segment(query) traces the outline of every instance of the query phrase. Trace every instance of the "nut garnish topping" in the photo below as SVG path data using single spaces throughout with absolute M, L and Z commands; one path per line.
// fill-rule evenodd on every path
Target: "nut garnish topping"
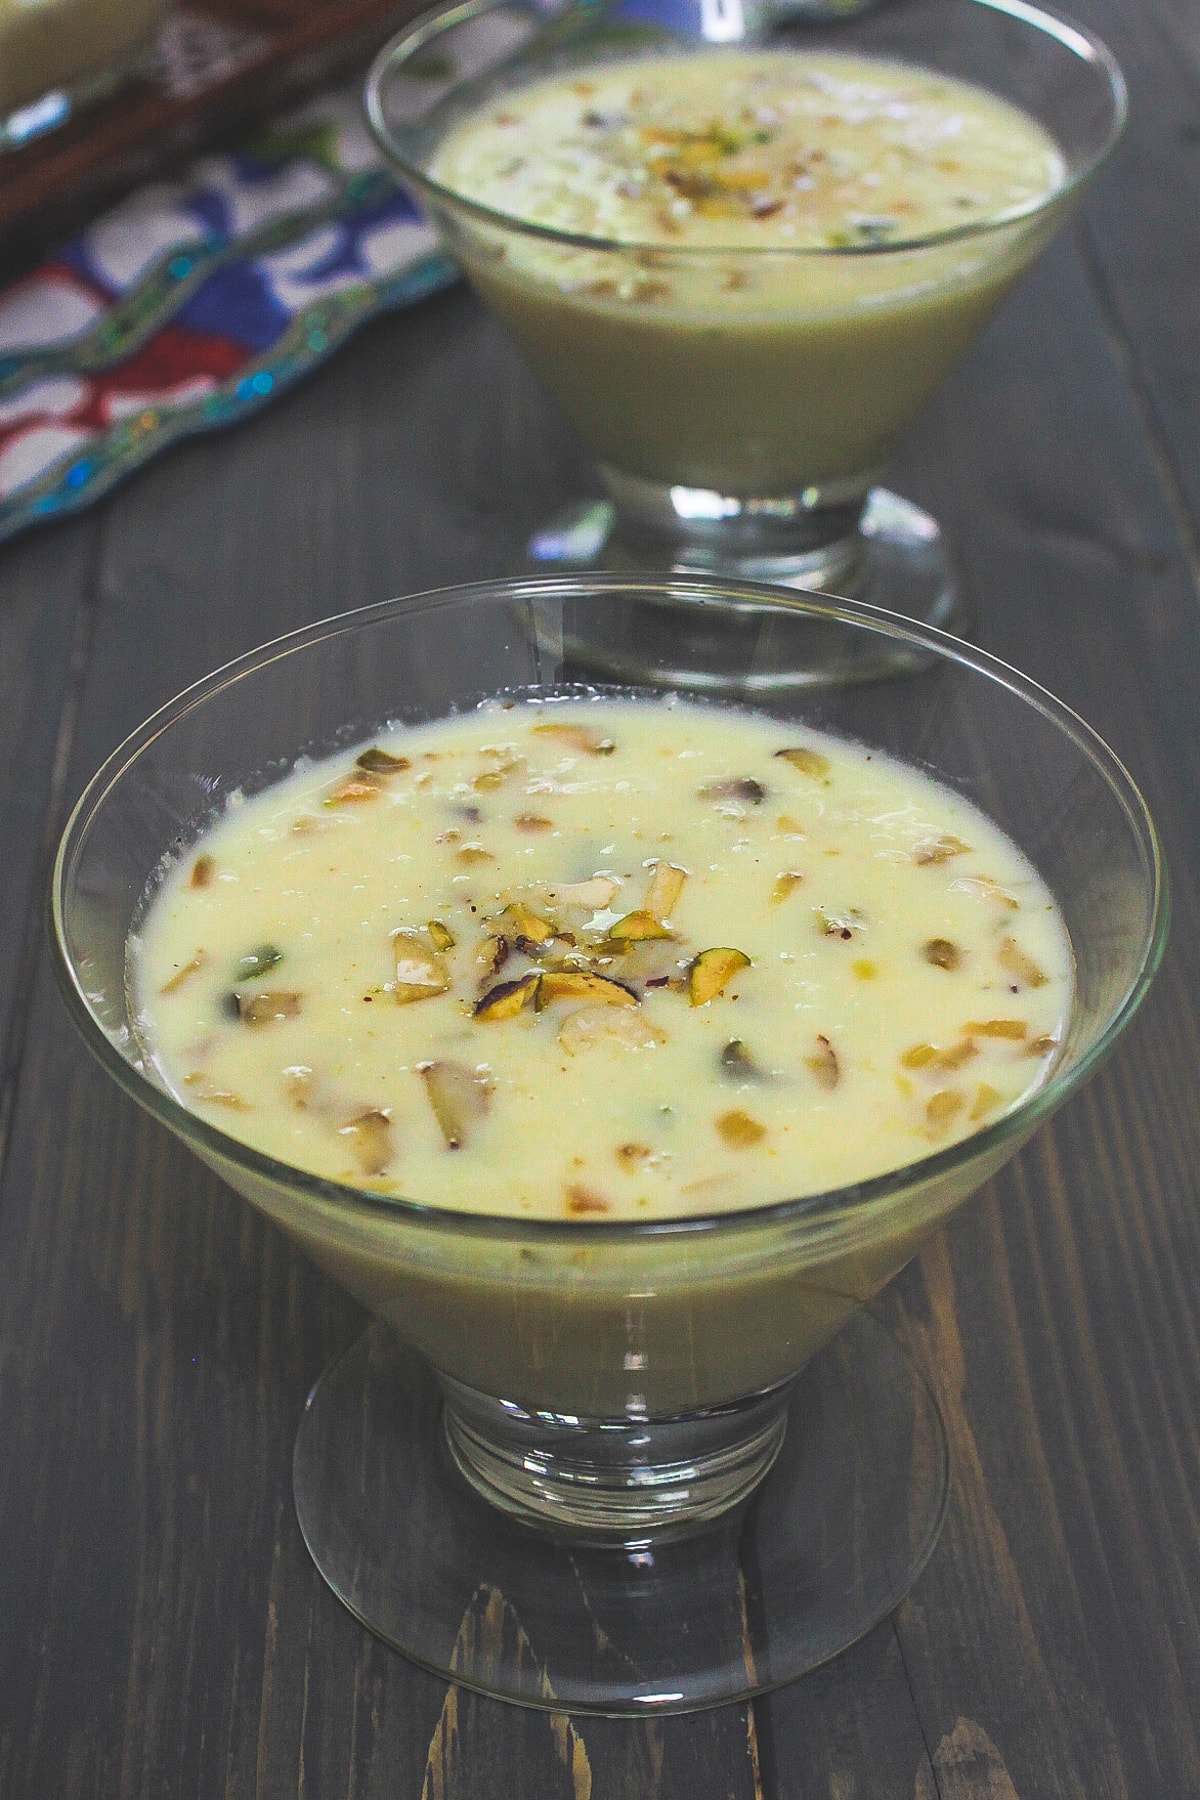
M 710 800 L 743 802 L 755 805 L 761 804 L 767 798 L 767 790 L 762 783 L 753 778 L 746 777 L 716 780 L 705 783 L 698 791 L 701 798 Z
M 639 910 L 630 913 L 615 922 L 609 929 L 609 937 L 617 941 L 635 941 L 651 939 L 670 939 L 674 934 L 649 910 Z
M 612 1211 L 609 1200 L 579 1182 L 567 1185 L 565 1197 L 565 1209 L 571 1216 L 601 1215 Z
M 829 1038 L 823 1034 L 816 1034 L 817 1052 L 805 1057 L 805 1064 L 816 1080 L 819 1086 L 830 1092 L 839 1085 L 841 1074 L 839 1059 Z
M 1026 1021 L 1018 1019 L 992 1019 L 983 1021 L 968 1021 L 963 1028 L 965 1034 L 1000 1039 L 1024 1040 L 1028 1034 L 1028 1026 Z
M 960 947 L 950 940 L 943 938 L 931 938 L 922 947 L 922 955 L 927 962 L 948 972 L 953 972 L 960 968 L 963 960 L 963 953 Z
M 553 924 L 520 903 L 511 903 L 493 922 L 502 932 L 518 941 L 523 940 L 527 943 L 535 946 L 549 943 L 557 934 Z
M 194 889 L 202 889 L 211 885 L 216 875 L 216 864 L 214 856 L 203 854 L 196 858 L 192 866 L 188 886 Z
M 585 753 L 597 755 L 607 755 L 616 750 L 615 741 L 604 736 L 592 726 L 581 723 L 563 721 L 538 724 L 532 728 L 534 734 L 553 737 L 569 748 Z
M 770 898 L 770 904 L 777 905 L 786 900 L 805 879 L 803 872 L 792 870 L 780 872 L 777 877 Z
M 818 928 L 823 935 L 829 937 L 837 937 L 849 942 L 855 934 L 864 930 L 866 922 L 862 914 L 856 909 L 852 908 L 843 913 L 830 913 L 822 908 L 813 908 L 814 915 Z
M 444 1059 L 418 1065 L 428 1099 L 448 1149 L 459 1149 L 467 1143 L 472 1129 L 486 1114 L 490 1102 L 492 1085 L 487 1075 L 456 1061 Z
M 520 813 L 514 820 L 515 828 L 524 833 L 539 833 L 553 829 L 553 821 L 546 816 L 530 813 Z
M 971 847 L 952 833 L 942 833 L 937 837 L 917 844 L 912 851 L 912 861 L 921 866 L 940 865 L 956 857 L 970 852 Z
M 440 952 L 453 948 L 456 942 L 455 936 L 443 922 L 435 919 L 428 921 L 426 928 L 435 949 Z
M 823 780 L 829 776 L 831 768 L 830 758 L 806 746 L 784 747 L 776 752 L 776 756 L 786 761 L 794 768 L 816 780 Z
M 189 980 L 205 966 L 208 960 L 207 952 L 201 948 L 189 961 L 181 966 L 159 989 L 160 994 L 169 995 L 178 991 Z
M 595 1002 L 604 1005 L 626 1008 L 639 1006 L 639 996 L 619 981 L 591 971 L 565 969 L 548 971 L 542 977 L 535 1004 L 539 1011 L 559 1000 L 576 999 Z
M 377 1176 L 383 1174 L 389 1164 L 392 1153 L 392 1130 L 390 1118 L 386 1112 L 376 1109 L 368 1109 L 338 1129 L 338 1135 L 348 1140 L 364 1176 Z
M 597 911 L 606 908 L 618 891 L 618 882 L 607 876 L 598 875 L 581 882 L 557 885 L 546 890 L 547 897 L 553 905 L 578 906 Z
M 967 876 L 957 879 L 952 885 L 953 890 L 975 894 L 981 897 L 993 900 L 1011 910 L 1020 910 L 1020 902 L 989 876 Z
M 946 1130 L 965 1106 L 964 1096 L 956 1089 L 943 1089 L 930 1096 L 925 1107 L 926 1120 L 930 1128 L 936 1131 Z
M 239 959 L 235 971 L 235 979 L 240 980 L 258 979 L 276 967 L 284 960 L 283 953 L 277 946 L 270 944 L 263 944 Z
M 667 1034 L 645 1016 L 640 1009 L 632 1010 L 601 1004 L 580 1007 L 567 1015 L 559 1029 L 558 1040 L 560 1047 L 570 1056 L 605 1044 L 638 1050 L 654 1048 L 667 1042 Z
M 1041 1034 L 1029 1042 L 1027 1046 L 1027 1055 L 1038 1057 L 1048 1055 L 1058 1048 L 1059 1040 L 1050 1034 Z
M 411 768 L 411 759 L 402 755 L 393 755 L 378 746 L 371 746 L 360 754 L 356 759 L 356 767 L 369 773 L 385 776 L 402 772 Z
M 619 1165 L 626 1173 L 635 1173 L 653 1154 L 651 1147 L 635 1142 L 626 1142 L 617 1147 L 614 1154 Z
M 497 861 L 496 857 L 481 844 L 477 842 L 465 844 L 456 852 L 457 860 L 464 864 L 471 865 Z
M 252 1105 L 233 1091 L 214 1085 L 202 1071 L 194 1071 L 183 1076 L 184 1083 L 196 1099 L 209 1103 L 223 1106 L 231 1110 L 249 1112 L 254 1110 Z
M 736 948 L 713 947 L 698 954 L 689 965 L 687 973 L 689 999 L 693 1007 L 707 1004 L 722 993 L 730 980 L 735 974 L 750 966 L 750 958 Z
M 446 991 L 450 986 L 450 972 L 443 958 L 421 934 L 409 929 L 399 929 L 392 934 L 394 969 L 393 995 L 397 1004 L 408 1004 L 431 998 Z
M 386 784 L 385 778 L 380 774 L 364 769 L 344 780 L 325 798 L 324 805 L 328 807 L 356 804 L 377 799 Z
M 725 1043 L 720 1054 L 720 1066 L 723 1074 L 731 1081 L 765 1083 L 772 1078 L 755 1060 L 746 1047 L 743 1041 L 735 1038 Z
M 660 922 L 668 920 L 678 902 L 687 879 L 687 871 L 677 865 L 660 861 L 655 864 L 644 902 L 644 910 Z
M 474 1007 L 473 1016 L 481 1021 L 492 1022 L 513 1018 L 535 1001 L 541 983 L 544 978 L 540 972 L 532 972 L 515 980 L 501 983 L 489 990 Z
M 732 1109 L 716 1117 L 715 1126 L 724 1143 L 731 1148 L 744 1149 L 757 1145 L 767 1134 L 766 1127 L 742 1109 Z
M 508 959 L 510 952 L 510 947 L 506 938 L 499 935 L 488 935 L 481 940 L 475 952 L 475 962 L 483 980 L 487 980 L 498 973 Z
M 1003 939 L 997 951 L 997 962 L 1022 985 L 1035 988 L 1045 985 L 1049 978 L 1012 936 Z
M 234 994 L 239 1017 L 243 1023 L 255 1027 L 287 1020 L 299 1016 L 301 1010 L 302 996 L 297 992 L 277 991 L 252 995 Z
M 998 1107 L 1003 1102 L 1003 1095 L 994 1087 L 986 1083 L 981 1083 L 977 1088 L 976 1097 L 969 1114 L 970 1122 L 976 1122 Z

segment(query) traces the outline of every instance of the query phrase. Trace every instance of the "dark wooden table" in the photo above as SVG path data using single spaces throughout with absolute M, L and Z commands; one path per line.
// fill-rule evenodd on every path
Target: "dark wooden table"
M 45 950 L 44 897 L 53 846 L 75 793 L 121 736 L 188 681 L 263 639 L 341 608 L 510 567 L 546 496 L 591 492 L 589 462 L 476 303 L 461 290 L 370 328 L 327 370 L 240 432 L 175 450 L 86 517 L 11 544 L 0 556 L 0 1787 L 2 1800 L 208 1800 L 301 1795 L 317 1800 L 557 1800 L 1193 1800 L 1200 1795 L 1200 160 L 1200 13 L 1192 0 L 1073 0 L 1115 47 L 1131 78 L 1134 125 L 1075 226 L 1026 281 L 910 440 L 895 481 L 947 522 L 981 642 L 1060 693 L 1108 738 L 1145 788 L 1165 836 L 1177 900 L 1173 943 L 1155 993 L 1108 1067 L 906 1273 L 888 1300 L 891 1318 L 935 1386 L 950 1432 L 956 1494 L 934 1559 L 897 1615 L 823 1671 L 755 1705 L 665 1721 L 550 1720 L 449 1689 L 388 1652 L 346 1614 L 310 1566 L 291 1508 L 291 1441 L 309 1384 L 361 1324 L 355 1307 L 111 1085 L 77 1042 L 54 990 Z

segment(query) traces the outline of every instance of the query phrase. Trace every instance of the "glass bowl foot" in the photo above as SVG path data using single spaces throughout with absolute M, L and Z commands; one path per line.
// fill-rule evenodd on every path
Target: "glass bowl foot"
M 620 573 L 652 569 L 683 575 L 733 578 L 806 591 L 835 592 L 941 630 L 963 632 L 963 614 L 945 537 L 936 519 L 909 500 L 883 487 L 872 488 L 855 532 L 825 552 L 797 554 L 729 554 L 715 543 L 675 544 L 622 536 L 616 511 L 608 500 L 579 501 L 563 508 L 534 535 L 527 547 L 528 562 L 541 571 L 590 569 Z M 760 606 L 747 630 L 745 666 L 739 668 L 726 615 L 717 641 L 698 607 L 692 627 L 681 629 L 677 610 L 660 642 L 642 619 L 624 641 L 602 626 L 583 621 L 566 646 L 579 664 L 599 676 L 637 683 L 652 677 L 689 690 L 740 693 L 765 693 L 843 684 L 918 672 L 928 667 L 930 658 L 898 639 L 890 642 L 865 632 L 857 645 L 814 618 L 806 627 L 803 660 L 797 660 L 795 627 L 786 633 L 789 655 L 773 662 Z
M 747 1697 L 793 1680 L 835 1655 L 893 1610 L 922 1569 L 937 1539 L 949 1490 L 945 1436 L 932 1395 L 897 1344 L 868 1312 L 856 1315 L 795 1383 L 782 1450 L 753 1498 L 701 1533 L 610 1547 L 563 1543 L 511 1520 L 480 1498 L 458 1473 L 446 1444 L 440 1387 L 424 1363 L 376 1322 L 317 1382 L 305 1409 L 293 1457 L 296 1508 L 308 1549 L 329 1585 L 361 1622 L 410 1659 L 469 1688 L 542 1709 L 622 1715 L 686 1711 Z

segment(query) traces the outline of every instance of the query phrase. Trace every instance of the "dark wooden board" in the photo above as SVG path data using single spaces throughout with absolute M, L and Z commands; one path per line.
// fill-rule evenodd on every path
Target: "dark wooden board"
M 1196 700 L 1200 685 L 1200 608 L 1178 507 L 1146 425 L 1148 385 L 1126 342 L 1148 301 L 1131 283 L 1127 322 L 1095 286 L 1096 248 L 1117 259 L 1139 196 L 1124 178 L 1033 274 L 914 434 L 895 479 L 948 523 L 982 640 L 1057 690 L 1107 735 L 1146 787 L 1172 857 L 1178 922 L 1162 981 L 1110 1065 L 902 1277 L 887 1309 L 939 1392 L 955 1458 L 956 1492 L 940 1549 L 901 1612 L 826 1670 L 752 1707 L 661 1723 L 576 1720 L 570 1728 L 458 1693 L 385 1652 L 340 1609 L 309 1566 L 290 1507 L 290 1443 L 307 1385 L 359 1326 L 356 1309 L 110 1086 L 75 1043 L 41 961 L 19 1066 L 0 1203 L 0 1794 L 10 1800 L 92 1800 L 160 1795 L 535 1796 L 764 1800 L 1155 1800 L 1200 1795 L 1200 1209 L 1200 975 Z M 546 500 L 592 491 L 588 462 L 472 299 L 461 290 L 367 330 L 337 361 L 234 436 L 179 447 L 74 529 L 39 535 L 0 553 L 0 645 L 30 659 L 45 687 L 0 674 L 25 712 L 0 724 L 0 773 L 8 783 L 69 744 L 68 792 L 144 713 L 219 660 L 334 608 L 511 567 Z M 7 894 L 0 995 L 12 991 L 10 930 L 29 940 L 48 790 L 11 813 L 23 884 Z

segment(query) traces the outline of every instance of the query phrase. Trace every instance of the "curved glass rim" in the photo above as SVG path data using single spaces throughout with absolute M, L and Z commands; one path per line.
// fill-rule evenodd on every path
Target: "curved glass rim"
M 255 1175 L 355 1215 L 390 1216 L 441 1231 L 554 1243 L 633 1241 L 714 1231 L 733 1232 L 886 1213 L 886 1203 L 1030 1132 L 1098 1068 L 1141 1003 L 1162 958 L 1171 909 L 1166 865 L 1154 820 L 1132 776 L 1102 738 L 1078 714 L 1009 664 L 949 635 L 862 602 L 732 580 L 621 574 L 514 577 L 435 589 L 334 615 L 275 639 L 226 663 L 161 706 L 113 751 L 83 790 L 65 826 L 55 858 L 49 895 L 53 965 L 68 1008 L 89 1049 L 121 1087 L 178 1137 Z M 324 641 L 356 632 L 400 611 L 437 610 L 475 600 L 595 597 L 603 592 L 712 603 L 727 600 L 798 612 L 870 629 L 976 671 L 1030 705 L 1065 734 L 1108 784 L 1146 858 L 1152 885 L 1150 919 L 1138 970 L 1097 1041 L 1069 1068 L 1061 1065 L 1038 1090 L 990 1125 L 934 1153 L 858 1183 L 749 1208 L 652 1220 L 563 1222 L 445 1208 L 339 1183 L 278 1160 L 229 1135 L 174 1098 L 123 1055 L 92 1009 L 67 947 L 63 899 L 79 849 L 108 794 L 147 748 L 185 716 L 260 667 Z
M 403 29 L 378 53 L 367 75 L 363 99 L 368 125 L 383 154 L 416 189 L 446 206 L 466 213 L 477 222 L 564 247 L 609 252 L 651 251 L 682 260 L 735 255 L 756 258 L 855 258 L 887 256 L 987 237 L 1013 224 L 1047 213 L 1079 190 L 1108 157 L 1120 137 L 1128 117 L 1128 91 L 1120 65 L 1100 36 L 1076 20 L 1025 0 L 963 0 L 1006 15 L 1054 37 L 1070 51 L 1105 74 L 1112 105 L 1112 120 L 1105 141 L 1080 168 L 1047 194 L 977 220 L 919 236 L 879 243 L 841 246 L 679 246 L 635 238 L 612 239 L 554 228 L 484 205 L 435 180 L 403 154 L 386 121 L 382 98 L 383 83 L 402 56 L 414 53 L 446 29 L 489 12 L 504 0 L 454 0 Z

